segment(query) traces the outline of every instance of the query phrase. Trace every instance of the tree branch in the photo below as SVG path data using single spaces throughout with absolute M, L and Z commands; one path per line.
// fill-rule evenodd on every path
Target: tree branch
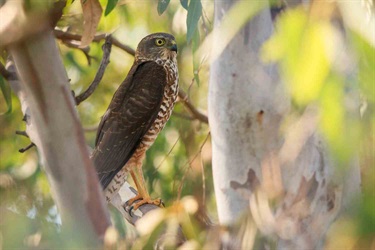
M 9 81 L 14 80 L 18 79 L 17 78 L 17 76 L 15 72 L 8 71 L 2 63 L 0 61 L 0 73 L 5 79 Z
M 130 207 L 128 203 L 129 200 L 137 195 L 137 191 L 133 188 L 130 186 L 128 182 L 124 182 L 126 183 L 122 186 L 117 195 L 116 195 L 112 198 L 111 203 L 123 216 L 130 224 L 135 225 L 135 223 L 147 213 L 155 209 L 159 209 L 161 208 L 157 206 L 152 204 L 145 204 L 141 206 L 136 210 L 134 210 L 130 211 Z M 139 201 L 135 201 L 133 205 L 137 203 Z
M 82 48 L 77 44 L 69 40 L 64 40 L 66 41 L 62 41 L 64 45 L 70 48 L 78 49 L 79 50 L 84 54 L 87 59 L 88 63 L 88 65 L 91 65 L 91 60 L 93 57 L 89 55 L 90 48 L 89 46 L 83 47 Z
M 188 96 L 183 90 L 179 89 L 178 95 L 181 100 L 182 101 L 189 112 L 190 114 L 191 112 L 192 117 L 200 121 L 208 124 L 208 117 L 199 111 L 191 102 Z
M 88 88 L 88 89 L 81 94 L 74 98 L 77 106 L 82 102 L 88 98 L 95 90 L 98 85 L 102 79 L 103 76 L 106 68 L 108 65 L 110 61 L 109 61 L 111 50 L 112 42 L 111 35 L 109 35 L 105 38 L 105 42 L 102 47 L 103 51 L 103 57 L 98 70 L 93 81 Z
M 81 41 L 82 36 L 78 34 L 68 33 L 70 32 L 65 32 L 61 30 L 55 29 L 54 32 L 55 37 L 61 40 L 70 40 Z M 120 43 L 117 39 L 112 36 L 110 36 L 110 42 L 115 46 L 121 49 L 129 54 L 134 56 L 135 54 L 135 50 L 130 47 L 130 46 Z M 105 39 L 107 35 L 108 34 L 99 34 L 94 36 L 93 42 L 99 42 Z
M 27 131 L 18 131 L 14 132 L 18 135 L 21 135 L 25 137 L 29 138 L 29 137 L 26 132 Z
M 35 144 L 34 143 L 30 143 L 29 145 L 23 148 L 19 149 L 19 152 L 22 153 L 26 152 L 26 151 L 35 146 Z

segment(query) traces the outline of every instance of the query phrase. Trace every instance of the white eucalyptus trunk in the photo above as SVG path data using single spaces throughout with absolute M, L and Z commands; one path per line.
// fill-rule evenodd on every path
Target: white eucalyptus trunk
M 82 240 L 83 245 L 97 245 L 104 236 L 107 228 L 110 224 L 109 215 L 94 167 L 89 157 L 88 148 L 85 142 L 82 128 L 74 104 L 74 100 L 70 91 L 68 78 L 61 60 L 59 51 L 52 31 L 47 31 L 36 35 L 24 41 L 9 46 L 8 49 L 13 58 L 17 71 L 18 77 L 10 81 L 12 89 L 19 97 L 26 120 L 26 130 L 32 142 L 36 144 L 39 153 L 56 203 L 62 219 L 62 226 L 66 233 L 76 240 Z
M 280 79 L 275 65 L 265 65 L 260 59 L 260 47 L 271 35 L 274 29 L 269 9 L 265 9 L 248 23 L 232 40 L 223 52 L 211 65 L 209 89 L 209 121 L 212 137 L 213 156 L 212 160 L 215 191 L 220 224 L 232 225 L 239 221 L 240 216 L 250 211 L 253 220 L 264 235 L 277 235 L 279 249 L 303 249 L 320 248 L 327 230 L 340 211 L 345 198 L 349 199 L 359 193 L 360 178 L 358 162 L 353 162 L 351 169 L 347 175 L 338 175 L 322 139 L 316 132 L 319 114 L 315 106 L 308 107 L 300 119 L 282 135 L 280 128 L 284 117 L 288 114 L 290 107 L 290 100 Z M 235 1 L 215 1 L 215 26 L 217 26 Z M 278 197 L 278 202 L 275 207 L 271 207 L 269 200 Z M 215 36 L 214 41 L 221 38 Z M 215 51 L 215 42 L 212 47 Z

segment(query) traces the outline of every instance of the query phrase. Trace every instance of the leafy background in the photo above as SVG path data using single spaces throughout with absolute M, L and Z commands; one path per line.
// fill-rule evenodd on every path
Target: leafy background
M 347 162 L 354 154 L 358 154 L 362 175 L 362 201 L 351 204 L 349 213 L 334 223 L 328 234 L 326 248 L 374 247 L 375 204 L 374 189 L 375 178 L 374 169 L 374 150 L 375 52 L 374 45 L 352 26 L 342 35 L 342 28 L 329 22 L 331 15 L 319 10 L 308 13 L 299 7 L 287 11 L 276 19 L 276 33 L 264 44 L 262 54 L 265 63 L 278 63 L 282 77 L 292 98 L 292 112 L 285 120 L 285 127 L 298 118 L 306 107 L 312 104 L 320 107 L 321 116 L 320 131 L 325 137 L 338 166 L 344 170 Z M 104 0 L 85 0 L 83 14 L 81 1 L 69 1 L 58 27 L 71 33 L 82 34 L 86 40 L 81 41 L 90 47 L 82 50 L 58 40 L 61 53 L 70 80 L 71 88 L 77 95 L 86 89 L 94 77 L 102 56 L 101 46 L 104 41 L 90 43 L 94 33 L 111 33 L 122 43 L 134 48 L 143 37 L 150 33 L 161 31 L 171 33 L 176 37 L 179 51 L 178 59 L 180 78 L 180 87 L 188 93 L 192 103 L 201 110 L 207 110 L 207 97 L 209 70 L 208 58 L 200 53 L 213 28 L 213 1 L 187 0 L 132 1 Z M 202 217 L 207 213 L 213 222 L 217 222 L 211 165 L 211 150 L 208 124 L 192 119 L 182 103 L 178 103 L 170 120 L 149 151 L 143 168 L 151 196 L 161 197 L 168 208 L 180 200 L 184 216 L 177 216 L 174 211 L 168 210 L 169 216 L 163 215 L 158 223 L 138 237 L 134 237 L 134 232 L 114 210 L 112 216 L 120 236 L 125 237 L 128 246 L 134 243 L 133 248 L 151 246 L 160 224 L 167 223 L 172 230 L 176 230 L 176 220 L 182 225 L 188 238 L 197 249 L 210 246 L 212 230 L 208 230 L 196 220 L 189 208 L 196 206 Z M 35 147 L 22 154 L 17 150 L 29 144 L 28 138 L 15 135 L 15 130 L 24 130 L 20 105 L 16 97 L 12 95 L 5 79 L 0 78 L 2 97 L 0 101 L 0 162 L 0 248 L 31 247 L 43 248 L 57 246 L 73 247 L 75 243 L 68 241 L 61 235 L 57 211 L 51 196 L 47 180 L 38 159 Z M 92 96 L 78 107 L 88 145 L 93 146 L 95 138 L 95 129 L 107 107 L 114 92 L 125 77 L 133 62 L 133 56 L 114 46 L 111 55 L 111 61 L 101 83 Z M 262 4 L 242 0 L 222 24 L 223 41 L 232 30 L 239 30 L 252 15 L 262 8 Z M 54 1 L 36 2 L 26 1 L 33 9 L 49 5 Z M 374 16 L 374 5 L 372 1 L 363 1 L 368 5 L 366 14 Z M 7 54 L 3 51 L 1 60 L 4 65 Z M 350 50 L 348 58 L 340 50 Z M 86 11 L 85 3 L 92 5 Z

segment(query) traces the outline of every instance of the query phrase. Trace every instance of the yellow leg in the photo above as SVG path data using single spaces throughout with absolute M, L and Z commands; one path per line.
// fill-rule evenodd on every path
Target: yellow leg
M 130 205 L 134 203 L 136 201 L 142 199 L 142 200 L 136 203 L 133 207 L 134 210 L 138 209 L 141 205 L 146 204 L 153 204 L 158 206 L 163 207 L 163 205 L 161 199 L 157 199 L 153 200 L 150 197 L 148 193 L 143 175 L 142 168 L 141 166 L 137 166 L 134 170 L 130 170 L 130 173 L 136 186 L 138 193 L 138 195 L 129 200 L 128 203 Z

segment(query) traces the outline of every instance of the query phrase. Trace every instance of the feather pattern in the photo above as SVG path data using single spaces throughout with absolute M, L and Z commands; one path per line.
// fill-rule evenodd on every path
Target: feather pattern
M 116 174 L 121 170 L 131 157 L 141 142 L 143 137 L 147 133 L 157 117 L 162 103 L 164 91 L 167 80 L 166 72 L 162 66 L 153 61 L 139 62 L 135 61 L 128 75 L 115 94 L 110 104 L 99 125 L 96 141 L 96 146 L 92 155 L 92 159 L 96 168 L 103 189 L 107 187 Z

